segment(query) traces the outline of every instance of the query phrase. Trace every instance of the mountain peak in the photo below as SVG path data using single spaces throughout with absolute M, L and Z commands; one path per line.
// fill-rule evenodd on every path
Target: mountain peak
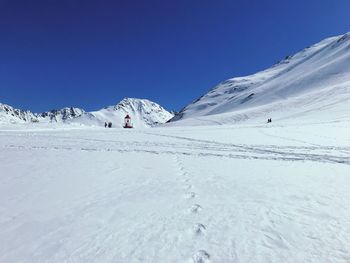
M 94 112 L 93 114 L 107 120 L 112 119 L 117 120 L 118 123 L 122 123 L 126 114 L 129 114 L 134 123 L 135 127 L 147 127 L 154 126 L 160 123 L 164 123 L 171 119 L 174 115 L 166 110 L 158 104 L 147 99 L 129 98 L 125 98 L 114 106 L 111 106 L 103 109 L 98 112 Z

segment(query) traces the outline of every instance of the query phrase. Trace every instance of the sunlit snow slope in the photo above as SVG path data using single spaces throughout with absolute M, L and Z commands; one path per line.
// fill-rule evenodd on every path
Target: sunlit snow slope
M 264 120 L 268 118 L 278 119 L 293 118 L 324 118 L 329 119 L 350 118 L 350 33 L 343 35 L 326 39 L 292 56 L 288 56 L 283 60 L 268 69 L 249 76 L 233 78 L 221 83 L 196 101 L 185 107 L 172 121 L 181 120 L 187 120 L 175 125 L 216 124 L 233 123 L 255 119 Z

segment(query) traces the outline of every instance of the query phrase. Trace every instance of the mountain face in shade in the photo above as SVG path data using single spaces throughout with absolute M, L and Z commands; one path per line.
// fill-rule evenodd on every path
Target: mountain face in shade
M 53 122 L 62 122 L 70 120 L 72 120 L 85 114 L 87 113 L 83 110 L 84 109 L 70 107 L 70 108 L 67 107 L 59 110 L 53 110 L 46 112 L 38 114 L 37 115 L 40 121 L 41 120 L 45 120 Z

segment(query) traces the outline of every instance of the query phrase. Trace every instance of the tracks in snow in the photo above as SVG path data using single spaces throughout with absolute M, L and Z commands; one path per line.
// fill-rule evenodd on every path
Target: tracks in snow
M 188 205 L 187 211 L 189 211 L 188 216 L 191 219 L 188 221 L 198 221 L 192 225 L 191 234 L 193 241 L 197 243 L 207 232 L 207 228 L 205 224 L 199 220 L 200 218 L 199 214 L 203 208 L 198 201 L 198 195 L 193 184 L 192 179 L 188 171 L 186 170 L 182 161 L 178 155 L 175 155 L 175 162 L 177 167 L 178 167 L 180 178 L 184 186 L 184 195 L 187 201 Z M 191 258 L 193 261 L 193 263 L 208 263 L 210 259 L 210 255 L 205 249 L 199 249 L 193 253 Z
M 265 145 L 251 145 L 241 144 L 223 143 L 215 141 L 191 138 L 180 136 L 166 135 L 148 132 L 145 134 L 175 139 L 183 141 L 191 142 L 191 148 L 195 153 L 198 148 L 202 151 L 199 156 L 210 156 L 224 157 L 238 159 L 252 159 L 273 160 L 296 161 L 311 161 L 318 162 L 341 163 L 350 165 L 350 147 L 320 146 L 322 145 L 302 146 L 287 146 Z
M 11 148 L 25 150 L 52 150 L 75 151 L 98 152 L 109 152 L 130 153 L 128 152 L 155 154 L 182 155 L 202 157 L 211 157 L 241 159 L 274 160 L 291 161 L 306 161 L 336 163 L 350 165 L 350 147 L 323 146 L 319 145 L 293 146 L 259 145 L 255 145 L 224 143 L 211 140 L 206 140 L 142 131 L 138 131 L 138 133 L 148 136 L 139 141 L 125 140 L 115 140 L 61 136 L 45 136 L 36 142 L 32 140 L 31 136 L 27 136 L 26 143 L 17 144 L 15 143 L 0 145 L 0 148 Z M 158 140 L 153 139 L 154 136 L 158 137 Z M 12 142 L 17 140 L 8 140 Z

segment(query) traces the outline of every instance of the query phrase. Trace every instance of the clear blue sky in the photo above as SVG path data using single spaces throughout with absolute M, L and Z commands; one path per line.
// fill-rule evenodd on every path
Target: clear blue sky
M 220 82 L 231 77 L 249 74 L 268 67 L 284 57 L 327 37 L 344 33 L 350 30 L 350 0 L 216 0 L 95 0 L 0 0 L 0 102 L 38 112 L 66 106 L 78 106 L 90 111 L 114 104 L 125 97 L 148 98 L 171 110 L 178 110 Z

